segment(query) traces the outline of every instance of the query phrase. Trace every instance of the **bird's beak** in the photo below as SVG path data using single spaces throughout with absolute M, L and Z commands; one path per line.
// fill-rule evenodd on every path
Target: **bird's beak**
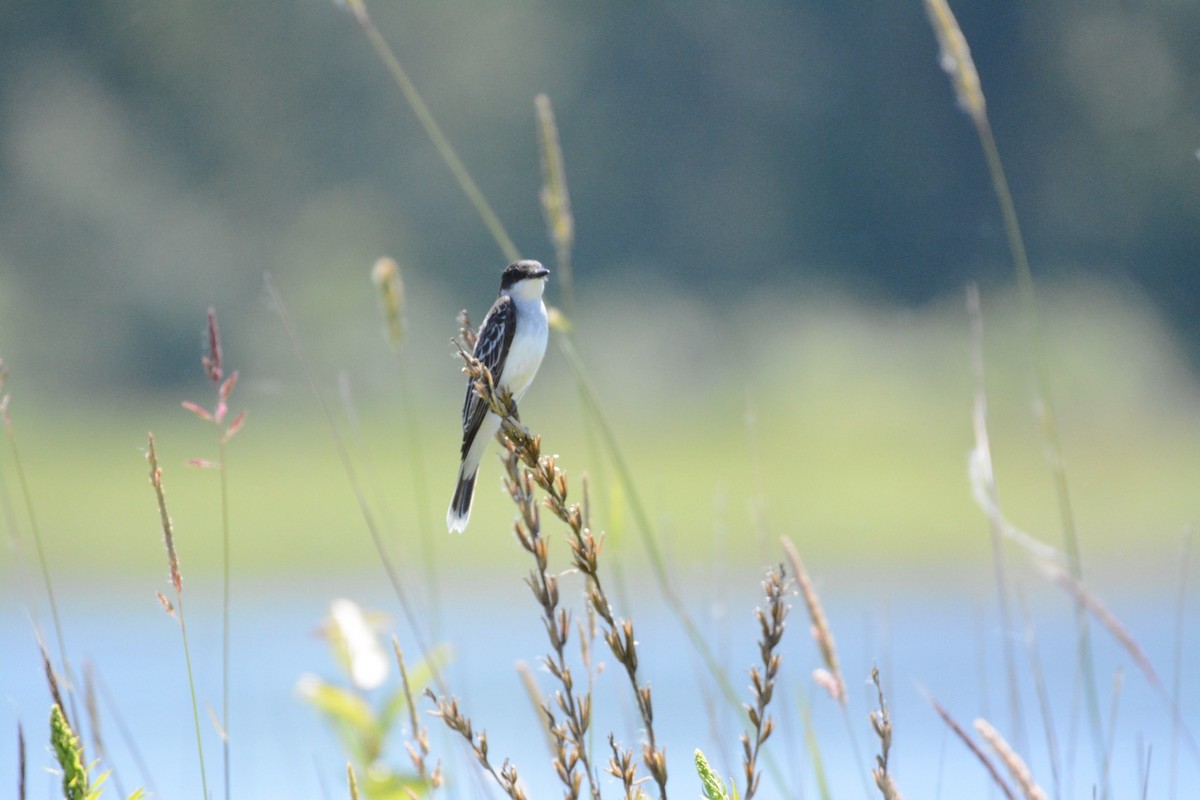
M 538 278 L 548 278 L 549 274 L 550 274 L 549 270 L 543 267 L 539 270 L 533 273 L 533 277 Z

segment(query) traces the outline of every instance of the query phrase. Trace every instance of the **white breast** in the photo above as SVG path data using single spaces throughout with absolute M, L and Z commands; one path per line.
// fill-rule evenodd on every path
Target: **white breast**
M 514 298 L 517 305 L 518 326 L 504 365 L 501 383 L 512 393 L 514 400 L 519 401 L 535 377 L 544 356 L 548 338 L 548 327 L 545 307 L 541 299 L 525 300 Z

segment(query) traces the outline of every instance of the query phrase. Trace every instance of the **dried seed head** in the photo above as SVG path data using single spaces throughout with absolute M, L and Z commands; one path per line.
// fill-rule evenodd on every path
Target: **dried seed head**
M 992 748 L 1008 769 L 1015 782 L 1019 785 L 1027 800 L 1046 800 L 1046 793 L 1036 782 L 1028 766 L 1021 757 L 995 728 L 984 718 L 975 719 L 974 726 L 981 736 Z
M 476 341 L 476 333 L 471 324 L 468 312 L 464 309 L 457 314 L 457 322 L 459 326 L 460 354 L 463 349 L 468 351 L 465 355 L 469 355 L 469 352 L 474 348 Z
M 950 76 L 959 106 L 978 123 L 986 118 L 985 101 L 980 82 L 967 42 L 946 0 L 925 0 L 926 11 L 938 41 L 941 68 Z
M 165 612 L 173 618 L 177 617 L 176 616 L 174 607 L 167 597 L 160 591 L 156 591 L 155 593 Z
M 562 153 L 552 105 L 547 95 L 539 94 L 535 99 L 538 125 L 537 129 L 543 177 L 543 184 L 540 197 L 551 239 L 560 253 L 571 249 L 573 243 L 574 225 L 567 187 Z M 568 279 L 569 271 L 564 276 L 564 280 Z
M 207 314 L 207 336 L 208 354 L 202 357 L 202 365 L 207 376 L 214 385 L 219 385 L 223 376 L 222 369 L 222 355 L 219 331 L 215 308 L 209 307 Z
M 402 343 L 405 326 L 405 291 L 398 264 L 394 259 L 385 257 L 377 260 L 372 268 L 371 279 L 379 292 L 388 330 L 389 342 L 397 349 Z
M 182 594 L 182 579 L 174 540 L 172 523 L 167 511 L 161 470 L 158 463 L 153 433 L 148 433 L 148 443 L 147 458 L 150 465 L 149 477 L 156 495 L 168 558 L 170 580 L 177 594 Z
M 836 643 L 819 598 L 811 582 L 797 550 L 788 537 L 782 537 L 781 541 L 812 622 L 811 633 L 819 648 L 826 668 L 822 675 L 828 675 L 836 687 L 836 691 L 829 690 L 830 696 L 844 706 L 848 703 L 845 682 L 840 671 Z

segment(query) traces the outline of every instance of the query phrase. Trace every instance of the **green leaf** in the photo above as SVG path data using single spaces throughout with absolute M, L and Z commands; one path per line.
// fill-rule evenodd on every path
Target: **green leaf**
M 364 795 L 370 800 L 408 800 L 414 795 L 418 797 L 425 796 L 428 792 L 428 785 L 416 775 L 394 772 L 389 768 L 376 764 L 369 768 L 363 781 Z
M 86 800 L 97 800 L 101 797 L 103 785 L 109 777 L 110 772 L 106 771 L 99 775 L 91 785 L 90 790 L 86 796 Z M 89 772 L 96 762 L 88 766 Z
M 372 709 L 362 697 L 350 691 L 329 683 L 315 676 L 308 675 L 301 678 L 297 685 L 299 695 L 328 719 L 342 739 L 345 747 L 361 763 L 369 763 L 377 757 L 384 732 Z

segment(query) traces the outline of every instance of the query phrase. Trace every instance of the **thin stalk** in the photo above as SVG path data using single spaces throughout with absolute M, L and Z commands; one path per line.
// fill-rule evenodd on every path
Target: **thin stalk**
M 1114 674 L 1109 713 L 1108 739 L 1106 743 L 1105 760 L 1105 768 L 1104 783 L 1109 782 L 1112 760 L 1112 755 L 1115 742 L 1115 734 L 1119 704 L 1124 680 L 1124 672 L 1119 666 Z
M 1034 623 L 1024 594 L 1018 585 L 1017 594 L 1025 626 L 1025 642 L 1030 663 L 1030 670 L 1040 710 L 1054 787 L 1054 797 L 1058 800 L 1063 796 L 1059 750 L 1053 720 L 1051 703 L 1042 668 Z
M 571 258 L 574 240 L 574 221 L 566 178 L 563 154 L 552 104 L 546 93 L 535 96 L 538 138 L 543 180 L 541 199 L 549 235 L 555 247 L 557 268 L 560 275 L 564 303 L 569 317 L 574 318 L 576 309 L 574 295 L 572 262 Z
M 274 308 L 279 315 L 287 337 L 325 422 L 375 549 L 378 557 L 413 635 L 423 659 L 429 663 L 433 678 L 439 689 L 443 688 L 441 675 L 435 661 L 430 658 L 431 652 L 393 561 L 386 548 L 378 525 L 363 491 L 347 447 L 335 423 L 331 412 L 318 385 L 282 297 L 269 274 L 264 275 L 265 288 Z
M 475 208 L 485 225 L 499 244 L 507 260 L 514 261 L 519 258 L 518 251 L 498 217 L 469 173 L 390 47 L 370 17 L 362 0 L 346 0 L 358 23 L 377 54 L 404 95 L 406 100 L 466 196 Z
M 1032 275 L 1014 203 L 986 110 L 986 103 L 977 71 L 966 40 L 946 0 L 925 0 L 926 10 L 939 43 L 942 66 L 950 76 L 960 106 L 972 120 L 983 152 L 1000 211 L 1016 274 L 1016 279 L 1032 343 L 1036 382 L 1036 400 L 1055 491 L 1070 576 L 1078 583 L 1082 582 L 1081 555 L 1051 393 L 1050 372 L 1045 354 Z M 1105 740 L 1086 608 L 1082 601 L 1076 601 L 1077 653 L 1084 684 L 1084 698 L 1091 729 L 1093 752 L 1102 781 L 1099 792 L 1102 798 L 1109 797 L 1110 789 L 1105 773 Z
M 440 596 L 437 581 L 438 574 L 435 541 L 429 515 L 424 448 L 420 447 L 417 422 L 414 412 L 415 405 L 402 356 L 397 349 L 395 353 L 398 374 L 400 378 L 400 413 L 404 420 L 404 427 L 407 449 L 409 456 L 411 481 L 421 555 L 432 617 L 431 626 L 436 638 L 441 623 Z
M 17 445 L 10 417 L 6 405 L 3 411 L 6 434 L 23 501 L 25 505 L 38 558 L 39 566 L 49 603 L 56 641 L 63 667 L 63 673 L 69 687 L 74 687 L 74 678 L 65 643 L 65 639 L 52 579 L 38 521 L 34 509 L 31 491 Z M 79 720 L 74 691 L 69 691 L 67 695 L 72 719 Z M 4 369 L 0 363 L 0 370 Z
M 17 794 L 18 800 L 26 800 L 26 767 L 27 763 L 26 758 L 26 748 L 23 728 L 18 720 L 17 727 L 18 751 L 18 777 L 17 782 L 18 790 Z
M 992 781 L 1007 800 L 1016 800 L 1016 796 L 990 758 L 939 702 L 921 688 L 922 693 L 938 715 L 948 727 L 978 760 L 987 772 Z
M 1183 637 L 1188 577 L 1194 532 L 1189 526 L 1185 535 L 1180 562 L 1180 580 L 1176 605 L 1173 663 L 1172 697 L 1175 708 L 1181 708 L 1182 701 L 1181 692 Z M 1181 734 L 1180 720 L 1177 716 L 1173 723 L 1171 744 L 1169 792 L 1169 797 L 1174 800 L 1177 792 L 1179 742 Z
M 804 726 L 804 732 L 805 744 L 813 770 L 813 776 L 816 783 L 819 797 L 823 800 L 831 800 L 831 796 L 820 749 L 819 741 L 814 730 L 811 715 L 811 707 L 809 703 L 807 694 L 801 691 L 799 700 L 802 722 Z M 858 756 L 856 754 L 854 763 L 860 763 Z
M 83 666 L 84 692 L 84 705 L 89 720 L 92 744 L 97 764 L 103 764 L 108 766 L 107 772 L 111 779 L 116 793 L 123 798 L 126 794 L 119 773 L 108 751 L 106 741 L 102 731 L 101 719 L 94 668 L 90 662 L 85 662 Z
M 194 730 L 197 743 L 197 750 L 202 783 L 202 798 L 208 798 L 208 791 L 200 722 L 193 670 L 181 595 L 177 593 L 176 600 L 185 658 L 194 723 Z
M 1038 315 L 1033 281 L 1013 201 L 990 125 L 986 116 L 975 122 L 1003 219 L 1005 230 L 1016 269 L 1017 281 L 1033 342 L 1037 388 L 1036 404 L 1040 412 L 1040 420 L 1057 501 L 1068 568 L 1073 579 L 1082 581 L 1081 555 L 1069 488 L 1051 393 L 1049 372 Z M 1084 683 L 1084 696 L 1092 737 L 1093 750 L 1100 770 L 1106 772 L 1104 735 L 1087 611 L 1082 601 L 1077 601 L 1075 608 L 1077 635 L 1077 653 Z M 1106 778 L 1101 785 L 1101 797 L 1107 797 L 1110 791 Z
M 222 573 L 223 577 L 222 600 L 222 711 L 221 730 L 225 800 L 231 798 L 231 779 L 229 733 L 230 723 L 229 715 L 230 651 L 230 599 L 231 587 L 230 526 L 226 461 L 226 441 L 223 435 L 219 440 L 218 465 L 219 473 L 222 534 Z
M 1025 750 L 1025 740 L 1017 675 L 1015 648 L 1012 639 L 1012 627 L 1002 532 L 994 519 L 989 516 L 989 523 L 998 605 L 1001 617 L 1003 648 L 1010 717 L 1016 748 L 1019 752 Z M 972 360 L 977 384 L 974 413 L 976 426 L 987 426 L 987 400 L 983 348 L 983 319 L 978 288 L 973 282 L 967 288 L 967 305 L 972 337 Z M 991 501 L 995 508 L 1001 508 L 998 487 L 993 477 L 987 487 Z
M 154 437 L 151 432 L 148 436 L 147 460 L 150 466 L 149 478 L 156 495 L 168 558 L 170 577 L 175 594 L 174 607 L 160 592 L 159 597 L 166 611 L 179 621 L 193 713 L 194 727 L 202 786 L 202 798 L 206 800 L 209 796 L 206 774 L 198 703 L 182 598 L 182 579 L 175 545 L 173 527 L 167 508 L 161 470 L 158 463 Z
M 231 792 L 229 725 L 231 567 L 231 544 L 226 457 L 228 441 L 240 431 L 246 419 L 246 411 L 239 413 L 227 424 L 228 402 L 238 378 L 237 370 L 227 375 L 225 371 L 216 307 L 209 307 L 207 317 L 207 351 L 200 359 L 205 376 L 216 390 L 214 406 L 210 411 L 191 401 L 184 401 L 181 406 L 217 428 L 218 461 L 214 464 L 204 459 L 193 459 L 190 463 L 195 466 L 215 467 L 219 474 L 222 556 L 222 637 L 221 660 L 222 707 L 220 720 L 216 724 L 222 743 L 222 759 L 225 799 L 229 800 Z
M 673 587 L 649 517 L 612 428 L 602 410 L 583 363 L 568 334 L 559 332 L 556 340 L 573 373 L 585 401 L 585 406 L 596 421 L 603 443 L 608 451 L 630 508 L 642 533 L 641 540 L 648 556 L 653 574 L 661 594 L 683 627 L 691 643 L 718 684 L 726 701 L 740 710 L 740 701 L 730 679 L 716 658 L 710 646 Z
M 159 794 L 154 787 L 154 782 L 146 762 L 134 737 L 105 682 L 98 668 L 94 673 L 97 688 L 101 698 L 107 707 L 122 740 L 141 776 L 141 782 L 152 797 Z

